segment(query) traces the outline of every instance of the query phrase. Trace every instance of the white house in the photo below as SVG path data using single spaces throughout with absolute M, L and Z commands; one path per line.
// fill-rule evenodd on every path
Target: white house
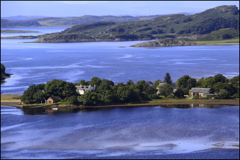
M 76 89 L 77 93 L 80 93 L 78 94 L 83 95 L 86 91 L 90 91 L 95 90 L 96 86 L 94 85 L 95 86 L 87 85 L 80 85 L 78 86 L 74 86 L 78 89 Z

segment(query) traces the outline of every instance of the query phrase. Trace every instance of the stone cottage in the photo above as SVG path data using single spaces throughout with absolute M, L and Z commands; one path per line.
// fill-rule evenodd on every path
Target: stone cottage
M 198 96 L 200 98 L 206 98 L 207 96 L 212 97 L 216 96 L 215 95 L 211 93 L 211 88 L 192 88 L 189 92 L 189 96 L 193 98 L 194 96 Z

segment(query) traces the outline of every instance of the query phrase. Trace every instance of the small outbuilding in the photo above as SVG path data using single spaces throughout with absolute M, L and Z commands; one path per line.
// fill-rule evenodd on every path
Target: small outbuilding
M 46 103 L 51 104 L 52 103 L 56 103 L 60 101 L 61 99 L 58 97 L 49 97 L 46 101 Z

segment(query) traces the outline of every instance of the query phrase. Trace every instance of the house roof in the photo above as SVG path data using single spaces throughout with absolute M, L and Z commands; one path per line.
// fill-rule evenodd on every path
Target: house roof
M 90 85 L 78 85 L 80 86 L 75 86 L 77 89 L 78 90 L 88 89 L 92 86 Z
M 211 88 L 193 88 L 188 92 L 194 92 L 197 93 L 195 92 L 200 93 L 209 93 L 209 92 Z

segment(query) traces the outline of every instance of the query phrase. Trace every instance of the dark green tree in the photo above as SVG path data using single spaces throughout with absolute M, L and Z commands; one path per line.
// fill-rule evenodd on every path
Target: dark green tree
M 224 89 L 220 89 L 220 90 L 217 94 L 216 98 L 222 99 L 226 99 L 229 98 L 230 95 L 228 91 Z
M 96 77 L 93 77 L 90 82 L 91 85 L 94 85 L 99 86 L 101 83 L 102 82 L 100 78 Z
M 29 88 L 28 89 L 24 91 L 23 95 L 21 97 L 21 101 L 25 103 L 26 104 L 40 103 L 44 103 L 46 98 L 47 98 L 47 97 L 43 89 L 45 84 L 41 84 L 37 85 L 33 85 L 29 86 Z
M 229 82 L 228 81 L 228 79 L 221 74 L 218 74 L 213 77 L 214 79 L 214 83 L 220 82 L 225 83 Z
M 79 99 L 79 102 L 83 103 L 82 104 L 87 106 L 96 105 L 100 103 L 101 103 L 100 96 L 101 95 L 95 92 L 85 92 L 85 94 L 81 95 Z
M 173 88 L 172 85 L 168 84 L 164 84 L 160 86 L 159 85 L 159 89 L 160 95 L 162 95 L 166 97 L 170 96 L 173 92 Z
M 107 90 L 111 90 L 111 87 L 115 85 L 114 84 L 112 81 L 106 79 L 102 79 L 104 80 L 101 80 L 101 82 L 99 86 L 97 86 L 97 91 L 101 93 L 106 91 Z
M 66 97 L 75 96 L 77 95 L 76 88 L 74 84 L 72 83 L 60 80 L 54 79 L 54 80 L 47 82 L 46 86 L 45 84 L 45 89 L 46 95 L 50 97 L 51 96 L 57 96 L 61 98 L 61 99 L 65 99 Z
M 164 76 L 164 81 L 167 85 L 168 84 L 172 85 L 172 82 L 171 77 L 169 73 L 166 73 L 165 78 Z
M 179 79 L 177 80 L 176 84 L 178 88 L 184 88 L 191 89 L 191 88 L 196 86 L 196 79 L 189 77 L 191 76 L 185 75 L 183 76 Z
M 184 93 L 181 89 L 178 89 L 174 92 L 174 96 L 178 98 L 184 98 Z
M 81 85 L 89 85 L 89 83 L 88 82 L 84 80 L 80 80 L 79 83 Z
M 156 88 L 157 90 L 157 86 L 161 83 L 161 80 L 157 80 L 153 83 L 152 87 Z
M 135 83 L 131 80 L 128 80 L 126 84 L 126 85 L 130 86 L 134 84 Z

